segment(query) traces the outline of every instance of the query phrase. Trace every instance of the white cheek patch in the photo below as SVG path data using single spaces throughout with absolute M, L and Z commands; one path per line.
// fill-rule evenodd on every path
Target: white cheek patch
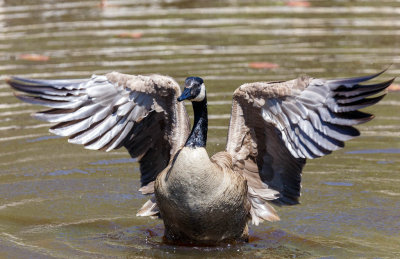
M 193 99 L 190 101 L 194 101 L 198 102 L 203 101 L 206 95 L 205 87 L 204 82 L 201 86 L 201 89 L 199 94 Z

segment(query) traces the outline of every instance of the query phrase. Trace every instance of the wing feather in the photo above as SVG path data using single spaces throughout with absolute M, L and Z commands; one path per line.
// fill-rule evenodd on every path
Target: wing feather
M 385 71 L 376 74 L 362 77 L 332 80 L 315 79 L 304 76 L 291 81 L 267 83 L 263 82 L 246 84 L 239 87 L 235 92 L 233 98 L 232 113 L 227 142 L 227 152 L 232 155 L 235 170 L 245 176 L 248 182 L 249 190 L 249 199 L 252 206 L 251 215 L 253 223 L 257 224 L 264 220 L 272 220 L 265 216 L 273 212 L 266 204 L 269 200 L 279 204 L 297 204 L 300 195 L 301 183 L 301 173 L 307 159 L 320 157 L 344 147 L 344 142 L 361 134 L 354 126 L 371 120 L 373 116 L 358 110 L 378 103 L 386 94 L 378 95 L 389 86 L 394 79 L 380 83 L 370 84 L 361 84 L 378 76 Z
M 158 173 L 162 171 L 168 163 L 170 158 L 184 143 L 189 133 L 189 122 L 184 105 L 175 100 L 180 94 L 179 85 L 171 78 L 157 75 L 145 76 L 132 76 L 114 72 L 103 76 L 95 75 L 88 79 L 70 80 L 41 80 L 12 77 L 6 80 L 13 88 L 26 94 L 16 94 L 17 98 L 28 103 L 45 106 L 52 109 L 36 113 L 34 117 L 41 120 L 57 123 L 55 126 L 51 127 L 50 132 L 62 136 L 67 136 L 70 143 L 81 144 L 88 149 L 111 151 L 123 146 L 127 148 L 131 156 L 139 159 L 141 171 L 141 181 L 144 186 L 154 180 Z

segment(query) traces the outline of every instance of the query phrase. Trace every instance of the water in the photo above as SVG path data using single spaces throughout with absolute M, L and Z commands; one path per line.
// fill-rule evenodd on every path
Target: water
M 89 151 L 48 133 L 49 124 L 33 120 L 29 115 L 40 108 L 18 102 L 10 90 L 1 80 L 0 87 L 0 257 L 5 258 L 214 258 L 334 258 L 365 257 L 396 258 L 400 256 L 400 132 L 400 93 L 392 92 L 379 104 L 366 110 L 377 115 L 374 120 L 359 127 L 363 136 L 348 142 L 346 148 L 326 157 L 308 162 L 304 170 L 301 205 L 277 208 L 281 221 L 251 227 L 251 241 L 247 244 L 206 248 L 170 246 L 162 242 L 163 225 L 161 221 L 136 217 L 135 213 L 147 199 L 136 191 L 139 187 L 139 168 L 123 149 L 109 153 Z M 17 75 L 40 78 L 81 78 L 113 71 L 135 74 L 159 73 L 174 76 L 181 84 L 186 76 L 202 76 L 208 86 L 210 122 L 208 149 L 210 154 L 224 149 L 230 110 L 231 94 L 243 82 L 290 79 L 305 73 L 317 77 L 357 76 L 376 72 L 393 64 L 380 79 L 385 80 L 399 75 L 400 2 L 363 0 L 347 1 L 310 1 L 310 7 L 289 6 L 287 1 L 251 0 L 247 1 L 123 0 L 108 1 L 105 8 L 99 7 L 100 1 L 0 0 L 0 75 Z M 252 68 L 252 62 L 268 62 L 271 69 Z

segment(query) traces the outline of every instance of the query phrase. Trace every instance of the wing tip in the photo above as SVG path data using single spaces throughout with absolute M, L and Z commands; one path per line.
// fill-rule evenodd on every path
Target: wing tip
M 395 80 L 397 77 L 394 77 L 392 78 L 387 81 L 382 83 L 383 84 L 385 84 L 385 87 L 382 89 L 386 89 L 391 85 L 392 85 Z M 387 87 L 386 85 L 387 83 Z
M 12 88 L 16 90 L 21 91 L 17 86 L 18 85 L 16 85 L 18 81 L 18 77 L 12 76 L 8 76 L 4 77 L 4 79 L 5 83 L 9 85 Z
M 359 84 L 359 83 L 368 81 L 377 77 L 381 75 L 387 71 L 390 67 L 389 65 L 388 67 L 379 72 L 374 74 L 357 77 L 344 78 L 340 79 L 335 79 L 327 80 L 327 83 L 331 84 L 335 87 L 342 85 L 350 85 Z M 394 80 L 396 78 L 395 76 Z
M 18 83 L 24 83 L 26 84 L 30 82 L 31 81 L 35 81 L 33 80 L 24 78 L 17 76 L 5 76 L 4 79 L 5 82 L 10 85 L 13 84 L 20 82 Z
M 10 76 L 6 76 L 2 79 L 8 84 L 10 84 L 10 83 L 13 79 L 12 78 L 14 77 Z
M 14 76 L 7 75 L 2 78 L 6 83 L 10 85 L 12 83 L 19 81 L 23 81 L 24 79 L 22 77 Z
M 367 101 L 366 102 L 368 106 L 371 106 L 381 101 L 387 94 L 387 92 L 384 92 L 384 93 L 376 97 L 370 98 L 366 98 Z

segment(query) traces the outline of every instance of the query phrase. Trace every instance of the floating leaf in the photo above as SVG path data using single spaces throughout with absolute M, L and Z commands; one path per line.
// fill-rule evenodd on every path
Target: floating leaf
M 49 56 L 42 55 L 38 54 L 20 54 L 18 57 L 18 59 L 23 60 L 32 61 L 45 62 L 49 60 L 50 59 Z
M 253 63 L 249 63 L 249 67 L 251 68 L 260 69 L 271 69 L 278 68 L 279 66 L 278 64 L 266 62 L 251 62 Z
M 97 6 L 102 9 L 111 8 L 120 7 L 117 5 L 115 5 L 107 3 L 107 1 L 105 0 L 101 0 L 99 4 Z
M 99 5 L 100 8 L 104 8 L 108 6 L 108 3 L 107 5 L 106 0 L 101 0 L 100 4 Z
M 400 85 L 398 84 L 393 84 L 388 87 L 388 91 L 400 91 Z
M 290 1 L 286 3 L 287 6 L 298 7 L 310 7 L 311 5 L 312 4 L 308 1 Z
M 120 33 L 122 34 L 118 34 L 117 37 L 124 38 L 133 38 L 137 39 L 142 37 L 143 34 L 141 33 Z

